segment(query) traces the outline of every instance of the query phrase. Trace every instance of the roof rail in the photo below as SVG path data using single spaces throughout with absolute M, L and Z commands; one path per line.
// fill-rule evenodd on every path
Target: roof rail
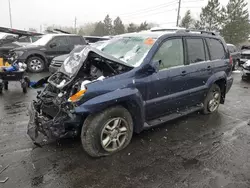
M 191 32 L 203 34 L 208 34 L 216 36 L 217 34 L 215 32 L 211 31 L 199 30 L 191 29 L 187 29 L 185 30 L 177 30 L 176 33 L 183 33 L 187 32 L 191 33 Z

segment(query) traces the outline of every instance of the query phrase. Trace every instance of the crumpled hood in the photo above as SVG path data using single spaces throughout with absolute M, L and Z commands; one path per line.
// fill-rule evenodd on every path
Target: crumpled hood
M 75 49 L 76 50 L 74 53 L 74 49 L 71 53 L 68 57 L 66 61 L 65 59 L 63 66 L 60 68 L 60 72 L 61 72 L 69 76 L 70 77 L 72 77 L 77 74 L 83 64 L 90 55 L 94 54 L 94 56 L 99 56 L 112 62 L 117 63 L 130 68 L 134 68 L 134 67 L 118 59 L 99 50 L 89 45 L 85 46 L 81 46 L 77 48 L 79 49 Z M 75 53 L 77 53 L 81 55 L 80 59 L 75 60 Z M 72 67 L 73 66 L 75 67 Z

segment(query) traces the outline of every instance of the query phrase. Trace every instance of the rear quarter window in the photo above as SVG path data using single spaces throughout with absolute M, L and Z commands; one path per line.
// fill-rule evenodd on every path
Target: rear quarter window
M 208 41 L 207 42 L 209 49 L 211 57 L 211 60 L 224 59 L 225 59 L 226 55 L 226 52 L 224 47 L 221 41 L 217 39 L 210 38 L 206 40 Z

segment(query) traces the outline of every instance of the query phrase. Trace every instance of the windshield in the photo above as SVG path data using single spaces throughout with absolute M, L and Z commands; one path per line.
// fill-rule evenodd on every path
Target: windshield
M 40 39 L 33 43 L 32 44 L 32 45 L 43 46 L 47 44 L 52 38 L 54 36 L 50 35 L 44 35 L 44 36 L 40 38 Z
M 151 48 L 155 41 L 156 40 L 148 37 L 121 37 L 121 38 L 110 40 L 110 42 L 101 49 L 103 52 L 108 54 L 123 61 L 127 64 L 132 65 L 130 66 L 136 67 L 140 65 L 147 54 L 148 52 Z

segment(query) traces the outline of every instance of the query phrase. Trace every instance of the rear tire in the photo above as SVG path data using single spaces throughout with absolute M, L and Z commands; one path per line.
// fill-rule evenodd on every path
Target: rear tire
M 27 67 L 29 72 L 35 73 L 39 73 L 43 71 L 44 71 L 45 67 L 45 63 L 44 60 L 39 57 L 35 56 L 34 57 L 30 57 L 27 61 Z
M 203 114 L 209 114 L 213 113 L 217 111 L 220 104 L 221 96 L 221 91 L 220 87 L 216 84 L 213 84 L 209 90 L 205 99 L 204 103 Z
M 112 107 L 105 110 L 99 113 L 93 115 L 89 115 L 85 121 L 82 128 L 81 137 L 82 144 L 84 149 L 90 156 L 94 157 L 98 157 L 110 155 L 119 151 L 123 149 L 130 143 L 133 133 L 133 123 L 132 118 L 130 114 L 127 109 L 126 109 L 121 106 L 115 106 L 117 107 Z
M 22 84 L 23 93 L 27 93 L 28 84 L 25 80 Z
M 4 90 L 8 90 L 8 82 L 6 81 L 2 83 L 4 84 Z
M 24 79 L 28 86 L 29 88 L 30 86 L 30 80 L 28 76 L 25 76 Z
M 1 82 L 0 84 L 0 94 L 2 94 L 3 88 L 3 84 Z

